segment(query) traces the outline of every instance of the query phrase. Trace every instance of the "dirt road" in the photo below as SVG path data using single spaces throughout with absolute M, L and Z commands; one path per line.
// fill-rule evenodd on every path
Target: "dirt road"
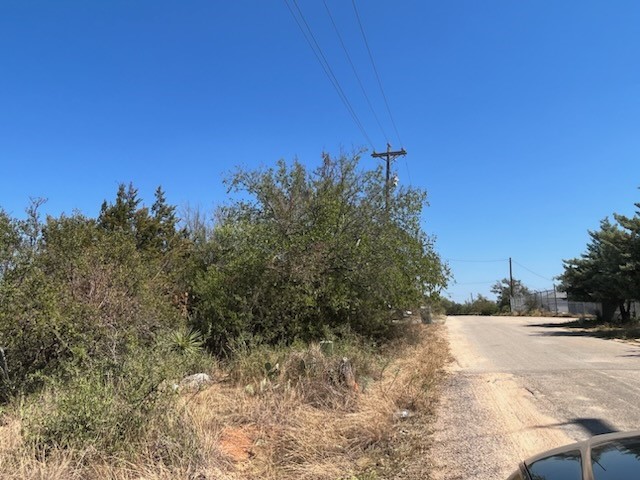
M 640 429 L 640 368 L 640 345 L 596 338 L 581 329 L 565 327 L 566 320 L 545 318 L 499 317 L 449 317 L 447 321 L 448 336 L 454 359 L 439 408 L 430 458 L 434 480 L 453 480 L 458 479 L 497 480 L 506 478 L 515 468 L 519 461 L 538 452 L 609 431 Z

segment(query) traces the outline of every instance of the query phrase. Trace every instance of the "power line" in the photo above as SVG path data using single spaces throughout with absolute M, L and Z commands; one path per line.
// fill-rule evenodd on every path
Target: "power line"
M 493 263 L 506 262 L 509 260 L 507 259 L 485 260 L 476 260 L 456 259 L 445 259 L 446 261 L 451 262 L 472 263 Z
M 513 263 L 517 264 L 517 265 L 526 270 L 532 274 L 541 278 L 545 280 L 553 282 L 554 280 L 541 275 L 535 272 L 518 262 L 514 260 L 513 259 Z
M 315 37 L 296 0 L 292 0 L 295 7 L 299 15 L 300 20 L 287 0 L 284 1 L 306 40 L 324 71 L 330 81 L 350 114 L 354 122 L 370 145 L 373 151 L 374 147 L 370 138 L 343 90 L 328 61 Z
M 356 0 L 352 0 L 352 4 L 354 9 L 357 20 L 364 42 L 366 46 L 371 63 L 381 92 L 384 100 L 385 105 L 395 131 L 396 135 L 401 146 L 403 145 L 395 122 L 391 111 L 387 97 L 384 91 L 380 77 L 374 61 L 374 59 L 364 30 L 358 11 L 355 1 Z
M 372 104 L 355 66 L 350 55 L 332 15 L 326 0 L 323 0 L 324 5 L 333 27 L 346 56 L 363 94 L 372 113 L 387 143 L 389 143 L 388 137 Z
M 306 33 L 305 31 L 292 9 L 291 9 L 287 0 L 284 0 L 306 39 L 335 89 L 356 124 L 365 138 L 373 149 L 373 143 L 370 138 L 348 99 L 322 50 L 313 33 L 296 0 L 292 1 L 301 18 L 306 28 Z
M 403 157 L 407 173 L 409 180 L 409 184 L 411 187 L 412 183 L 412 180 L 410 172 L 408 163 L 406 159 L 406 157 Z

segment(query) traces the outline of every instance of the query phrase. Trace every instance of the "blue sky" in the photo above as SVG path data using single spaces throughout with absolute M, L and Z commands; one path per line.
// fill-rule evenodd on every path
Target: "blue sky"
M 587 242 L 587 229 L 597 229 L 600 219 L 614 212 L 631 214 L 640 198 L 640 1 L 490 1 L 358 0 L 357 5 L 407 157 L 394 164 L 401 182 L 426 189 L 431 203 L 424 215 L 424 230 L 437 237 L 437 250 L 449 261 L 457 281 L 447 291 L 458 302 L 476 293 L 488 294 L 491 283 L 508 275 L 507 257 L 514 258 L 514 276 L 535 290 L 552 286 L 552 278 L 562 272 L 561 259 L 579 255 Z M 75 209 L 95 216 L 103 199 L 113 199 L 119 182 L 133 182 L 149 204 L 157 185 L 163 185 L 170 203 L 197 205 L 210 212 L 227 197 L 221 179 L 238 165 L 253 168 L 296 157 L 307 165 L 317 165 L 322 151 L 335 152 L 369 146 L 322 71 L 285 4 L 279 0 L 107 1 L 57 1 L 5 0 L 0 3 L 0 207 L 19 217 L 31 197 L 47 197 L 46 212 L 55 215 Z M 383 150 L 386 143 L 349 67 L 321 0 L 297 0 L 300 7 L 376 149 Z M 393 147 L 399 147 L 373 73 L 349 0 L 326 0 Z

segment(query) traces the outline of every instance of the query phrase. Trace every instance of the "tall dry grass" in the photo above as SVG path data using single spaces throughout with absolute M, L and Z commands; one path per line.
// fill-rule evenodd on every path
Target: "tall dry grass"
M 21 423 L 18 407 L 5 413 L 0 428 L 0 471 L 6 479 L 105 479 L 122 480 L 145 479 L 155 480 L 176 479 L 313 479 L 376 478 L 376 472 L 391 454 L 390 441 L 404 421 L 397 413 L 405 409 L 418 416 L 428 416 L 435 397 L 436 386 L 447 358 L 447 347 L 437 326 L 413 325 L 409 333 L 380 353 L 363 355 L 354 362 L 356 385 L 341 377 L 340 369 L 344 362 L 341 355 L 326 356 L 314 345 L 301 350 L 267 352 L 256 360 L 259 365 L 264 356 L 279 360 L 269 372 L 255 368 L 255 363 L 247 362 L 244 372 L 217 372 L 218 382 L 197 392 L 184 392 L 177 407 L 190 423 L 190 432 L 197 437 L 198 454 L 166 465 L 157 455 L 157 446 L 138 452 L 135 457 L 121 458 L 104 456 L 97 452 L 75 451 L 56 449 L 43 455 L 22 442 Z

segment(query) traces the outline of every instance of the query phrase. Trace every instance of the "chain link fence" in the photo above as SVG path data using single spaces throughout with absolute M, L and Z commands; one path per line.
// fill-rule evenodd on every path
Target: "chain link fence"
M 587 316 L 598 316 L 602 314 L 602 304 L 598 302 L 585 302 L 569 300 L 566 293 L 558 291 L 554 289 L 536 291 L 529 295 L 524 295 L 511 297 L 511 308 L 512 312 L 524 313 L 528 311 L 537 310 L 548 313 L 558 315 Z M 630 310 L 631 318 L 637 319 L 640 315 L 640 302 L 636 301 L 631 303 Z M 619 318 L 620 315 L 618 311 L 615 318 Z

